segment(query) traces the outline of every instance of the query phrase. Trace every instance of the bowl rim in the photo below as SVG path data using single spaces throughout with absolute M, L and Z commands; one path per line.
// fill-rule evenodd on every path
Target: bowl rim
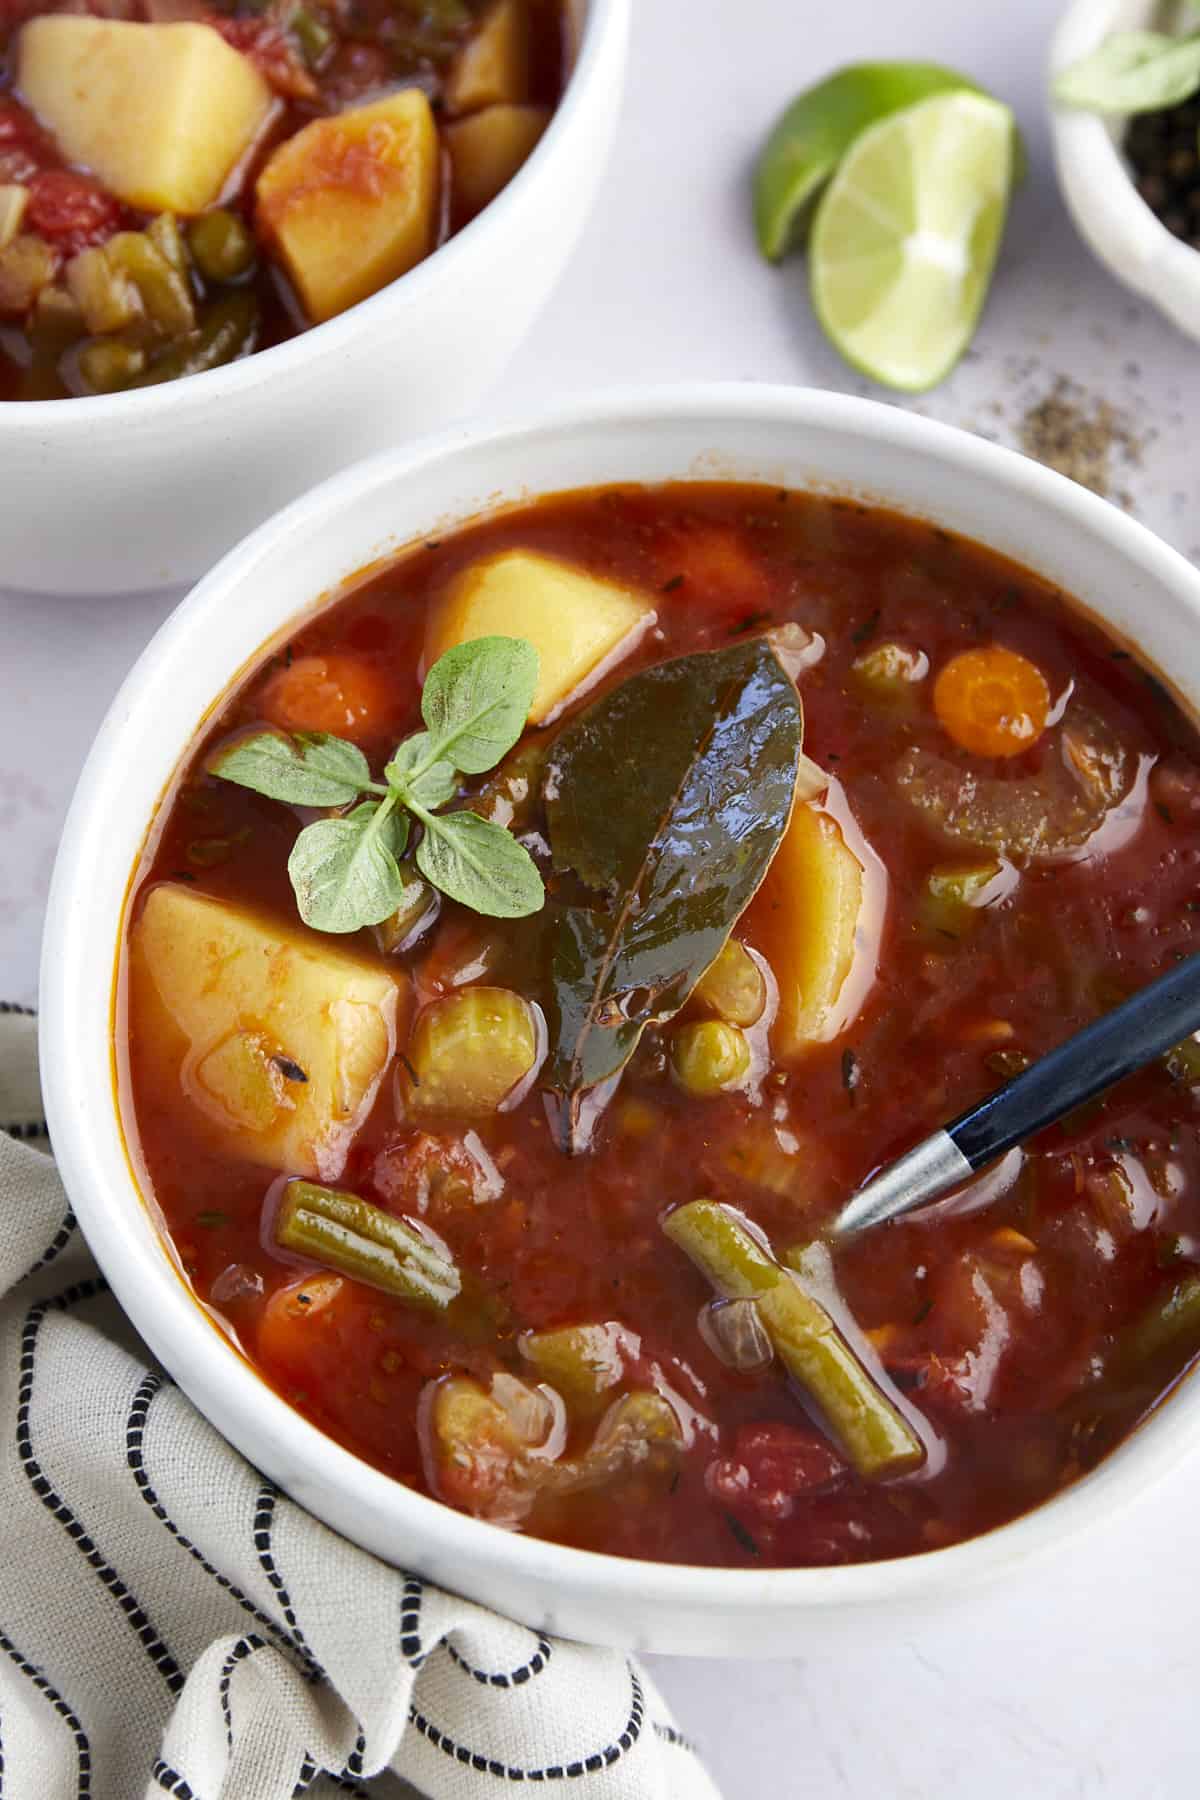
M 184 656 L 196 630 L 254 580 L 299 525 L 333 527 L 345 507 L 377 487 L 395 487 L 415 468 L 493 444 L 526 442 L 565 431 L 635 430 L 651 421 L 694 425 L 708 432 L 747 424 L 857 434 L 902 457 L 908 451 L 954 462 L 1019 501 L 1046 506 L 1136 564 L 1154 585 L 1171 589 L 1200 621 L 1200 571 L 1140 523 L 1065 477 L 1003 446 L 883 402 L 816 390 L 750 383 L 681 383 L 654 387 L 607 389 L 525 415 L 461 426 L 372 457 L 322 483 L 259 527 L 223 558 L 167 619 L 130 672 L 104 720 L 78 782 L 53 873 L 43 944 L 39 1043 L 47 1117 L 64 1182 L 95 1255 L 134 1326 L 187 1392 L 191 1371 L 208 1392 L 221 1392 L 222 1422 L 214 1427 L 253 1462 L 265 1445 L 299 1488 L 310 1474 L 364 1513 L 387 1520 L 398 1546 L 415 1541 L 450 1568 L 492 1565 L 512 1580 L 588 1603 L 623 1594 L 648 1608 L 727 1618 L 924 1599 L 981 1582 L 1123 1511 L 1200 1445 L 1200 1385 L 1189 1407 L 1173 1396 L 1171 1433 L 1162 1432 L 1163 1407 L 1093 1472 L 1027 1514 L 964 1542 L 899 1559 L 837 1567 L 749 1570 L 649 1561 L 574 1548 L 498 1529 L 406 1487 L 360 1460 L 297 1413 L 254 1372 L 188 1292 L 153 1233 L 122 1233 L 129 1210 L 151 1219 L 130 1167 L 120 1196 L 95 1181 L 97 1109 L 123 1143 L 112 1078 L 112 1033 L 89 1045 L 75 1026 L 74 996 L 96 939 L 89 903 L 94 868 L 104 860 L 106 804 L 118 794 L 122 756 L 135 746 L 139 716 L 152 711 L 170 666 Z M 128 896 L 110 929 L 118 938 Z
M 546 130 L 524 164 L 484 210 L 401 277 L 336 316 L 225 365 L 172 382 L 105 395 L 69 396 L 57 399 L 0 401 L 0 433 L 10 430 L 42 438 L 76 420 L 81 427 L 126 426 L 143 418 L 162 418 L 170 406 L 173 424 L 181 408 L 217 405 L 224 397 L 287 378 L 301 363 L 334 359 L 356 338 L 386 328 L 390 315 L 419 304 L 433 283 L 468 278 L 469 267 L 459 268 L 465 258 L 487 258 L 491 241 L 509 230 L 509 215 L 530 198 L 558 144 L 575 132 L 575 121 L 588 102 L 592 85 L 608 63 L 610 44 L 626 33 L 632 0 L 583 0 L 585 10 L 572 67 Z
M 1052 81 L 1067 65 L 1092 52 L 1112 30 L 1116 0 L 1071 0 L 1055 29 L 1047 55 L 1048 113 L 1055 160 L 1064 195 L 1097 258 L 1134 289 L 1153 299 L 1174 317 L 1172 289 L 1193 288 L 1200 297 L 1200 253 L 1173 235 L 1139 194 L 1110 122 L 1119 116 L 1058 104 L 1053 98 Z M 1152 21 L 1162 7 L 1152 0 L 1144 8 Z M 1103 219 L 1111 236 L 1103 241 L 1096 224 Z

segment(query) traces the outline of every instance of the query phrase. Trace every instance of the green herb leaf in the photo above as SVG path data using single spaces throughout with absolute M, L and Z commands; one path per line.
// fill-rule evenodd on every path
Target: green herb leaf
M 450 762 L 438 761 L 427 767 L 410 783 L 406 783 L 402 791 L 405 797 L 430 810 L 438 808 L 454 797 L 458 787 L 458 777 L 454 767 Z
M 439 819 L 436 812 L 456 795 L 461 772 L 478 774 L 492 767 L 520 739 L 537 684 L 537 651 L 524 640 L 495 636 L 460 644 L 441 657 L 426 677 L 421 708 L 428 728 L 402 741 L 384 770 L 387 786 L 372 781 L 366 758 L 355 745 L 326 734 L 259 733 L 236 744 L 215 759 L 211 772 L 275 799 L 293 804 L 332 808 L 351 806 L 365 792 L 382 797 L 359 804 L 342 817 L 320 820 L 300 833 L 287 863 L 302 920 L 316 929 L 341 934 L 386 921 L 402 908 L 414 885 L 397 866 L 409 836 L 404 807 L 426 826 L 416 861 L 428 880 L 451 897 L 489 916 L 518 917 L 538 910 L 544 902 L 543 884 L 530 856 L 503 828 L 467 813 Z
M 1181 38 L 1156 32 L 1132 31 L 1108 36 L 1096 51 L 1062 72 L 1053 83 L 1053 96 L 1060 104 L 1122 114 L 1160 110 L 1188 99 L 1200 89 L 1200 36 Z
M 561 732 L 549 755 L 545 788 L 551 844 L 557 866 L 572 870 L 596 896 L 595 904 L 563 907 L 552 928 L 549 1084 L 563 1097 L 560 1139 L 572 1151 L 584 1145 L 583 1100 L 589 1090 L 622 1070 L 647 1024 L 667 1020 L 680 1008 L 718 953 L 767 871 L 791 815 L 802 737 L 800 697 L 767 641 L 761 637 L 721 651 L 692 655 L 645 670 L 613 689 Z
M 275 732 L 263 732 L 239 741 L 223 752 L 208 766 L 211 773 L 266 796 L 295 805 L 334 807 L 350 804 L 373 785 L 365 756 L 355 745 L 328 734 L 306 733 L 291 737 Z
M 390 762 L 385 766 L 384 775 L 389 784 L 394 787 L 403 787 L 413 770 L 428 762 L 437 755 L 429 732 L 422 731 L 411 735 L 398 746 Z
M 407 890 L 397 862 L 405 846 L 409 826 L 403 815 L 393 810 L 396 801 L 391 797 L 381 803 L 363 802 L 345 817 L 317 821 L 299 834 L 287 864 L 301 918 L 309 926 L 329 933 L 346 933 L 381 922 L 397 910 Z
M 446 894 L 486 916 L 502 918 L 524 917 L 539 910 L 544 902 L 544 887 L 539 873 L 527 851 L 508 831 L 468 810 L 439 816 L 417 809 L 426 829 L 416 852 L 417 866 L 430 882 Z
M 538 679 L 538 656 L 533 646 L 523 639 L 493 636 L 475 639 L 449 649 L 431 668 L 424 684 L 421 706 L 436 758 L 468 774 L 488 771 L 516 742 L 524 729 Z

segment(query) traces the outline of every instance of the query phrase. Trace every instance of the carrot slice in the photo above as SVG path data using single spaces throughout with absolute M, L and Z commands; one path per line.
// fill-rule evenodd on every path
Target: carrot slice
M 276 1290 L 269 1298 L 258 1323 L 257 1346 L 260 1356 L 272 1369 L 294 1375 L 307 1367 L 312 1354 L 329 1341 L 331 1327 L 336 1329 L 340 1299 L 347 1285 L 341 1276 L 325 1272 L 316 1272 Z
M 383 676 L 368 662 L 352 655 L 334 653 L 301 657 L 277 672 L 264 689 L 262 704 L 265 717 L 285 730 L 327 733 L 356 740 L 379 734 L 394 718 L 393 696 Z
M 1018 653 L 996 645 L 966 651 L 952 658 L 940 671 L 934 687 L 934 707 L 939 722 L 950 737 L 965 750 L 981 756 L 1008 757 L 1021 754 L 1035 743 L 1045 728 L 1050 708 L 1050 694 L 1046 680 L 1036 665 Z

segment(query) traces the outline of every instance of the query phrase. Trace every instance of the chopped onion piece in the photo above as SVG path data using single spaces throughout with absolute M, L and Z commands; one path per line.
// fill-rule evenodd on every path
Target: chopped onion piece
M 707 1303 L 698 1314 L 698 1328 L 706 1344 L 724 1365 L 740 1372 L 752 1372 L 768 1365 L 773 1357 L 771 1342 L 761 1321 L 756 1303 L 751 1299 L 718 1300 Z
M 556 1391 L 544 1384 L 534 1387 L 509 1374 L 499 1373 L 492 1378 L 491 1397 L 507 1415 L 528 1456 L 533 1459 L 553 1461 L 562 1453 L 566 1439 L 566 1416 L 564 1403 Z

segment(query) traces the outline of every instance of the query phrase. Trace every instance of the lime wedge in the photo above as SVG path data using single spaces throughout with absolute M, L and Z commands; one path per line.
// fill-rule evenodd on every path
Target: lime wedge
M 974 92 L 940 94 L 887 117 L 855 139 L 825 190 L 813 224 L 809 253 L 812 300 L 820 323 L 833 344 L 851 365 L 881 383 L 912 393 L 932 387 L 948 373 L 968 345 L 984 301 L 1004 225 L 1013 172 L 1014 133 L 1012 115 L 1004 104 Z
M 921 62 L 877 62 L 847 66 L 798 96 L 787 108 L 770 133 L 757 164 L 754 179 L 755 228 L 760 248 L 767 259 L 776 262 L 802 241 L 811 213 L 812 202 L 858 134 L 890 114 L 943 91 L 980 91 L 964 77 L 939 65 Z

